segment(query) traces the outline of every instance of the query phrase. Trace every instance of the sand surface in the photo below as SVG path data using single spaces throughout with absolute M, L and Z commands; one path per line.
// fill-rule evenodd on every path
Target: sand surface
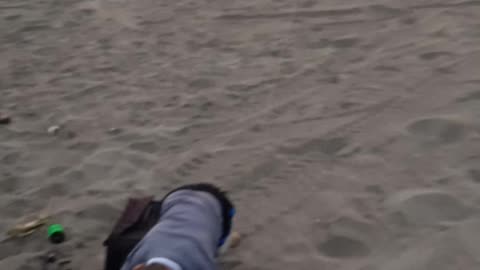
M 45 211 L 66 228 L 68 241 L 58 247 L 48 243 L 43 229 L 26 238 L 0 242 L 0 269 L 40 270 L 42 254 L 53 249 L 72 261 L 58 269 L 101 270 L 103 255 L 101 243 L 130 195 L 154 193 L 160 197 L 169 189 L 188 182 L 209 181 L 228 189 L 238 208 L 237 230 L 244 234 L 243 243 L 221 260 L 225 269 L 245 270 L 308 269 L 383 270 L 480 269 L 480 1 L 476 0 L 303 0 L 295 1 L 253 0 L 236 1 L 214 0 L 4 0 L 0 2 L 0 112 L 11 116 L 12 124 L 0 126 L 0 230 L 2 234 L 19 221 Z M 46 132 L 51 126 L 61 127 L 53 135 Z

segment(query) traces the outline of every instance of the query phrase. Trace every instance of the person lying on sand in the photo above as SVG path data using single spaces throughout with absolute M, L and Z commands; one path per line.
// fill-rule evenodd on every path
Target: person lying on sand
M 221 190 L 211 184 L 197 184 L 178 188 L 167 195 L 162 203 L 159 221 L 153 227 L 133 249 L 127 257 L 121 270 L 212 270 L 217 268 L 215 260 L 219 252 L 219 248 L 223 246 L 230 233 L 232 220 L 235 211 L 231 202 Z

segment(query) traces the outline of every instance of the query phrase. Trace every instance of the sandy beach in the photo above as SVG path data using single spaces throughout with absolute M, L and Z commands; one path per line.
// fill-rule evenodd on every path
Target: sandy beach
M 243 235 L 241 244 L 221 259 L 222 270 L 326 269 L 331 270 L 423 270 L 480 269 L 480 0 L 366 0 L 362 1 L 326 0 L 275 1 L 271 0 L 224 1 L 163 0 L 4 0 L 0 2 L 0 113 L 12 120 L 0 126 L 0 269 L 41 270 L 43 255 L 53 250 L 64 263 L 57 269 L 90 270 L 103 268 L 103 242 L 129 196 L 150 194 L 162 197 L 169 189 L 188 183 L 208 181 L 228 190 L 237 207 L 236 230 Z M 64 226 L 68 241 L 56 246 L 48 242 L 45 227 L 24 238 L 7 239 L 4 235 L 11 227 L 43 213 Z

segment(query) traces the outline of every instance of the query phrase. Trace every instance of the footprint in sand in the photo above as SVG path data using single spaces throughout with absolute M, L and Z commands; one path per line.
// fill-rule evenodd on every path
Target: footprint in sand
M 208 78 L 198 78 L 189 82 L 188 85 L 189 88 L 195 90 L 195 91 L 209 89 L 213 88 L 216 86 L 216 82 Z
M 21 153 L 17 151 L 13 151 L 13 152 L 8 153 L 2 156 L 0 159 L 2 163 L 2 164 L 9 165 L 13 165 L 17 163 L 21 158 Z
M 157 144 L 155 142 L 151 141 L 140 141 L 136 142 L 130 143 L 128 147 L 133 150 L 139 152 L 150 154 L 153 154 L 157 152 L 159 148 Z
M 281 150 L 288 154 L 293 154 L 298 155 L 311 153 L 312 154 L 320 153 L 328 156 L 332 157 L 336 155 L 349 144 L 349 139 L 342 137 L 335 137 L 331 138 L 315 138 L 304 142 L 296 146 L 285 148 Z
M 430 234 L 423 239 L 407 248 L 398 251 L 378 266 L 378 269 L 389 270 L 419 270 L 432 269 L 439 270 L 462 269 L 478 269 L 478 258 L 480 255 L 480 250 L 478 229 L 480 225 L 479 219 L 470 219 L 453 226 L 449 230 L 444 233 Z
M 95 203 L 75 212 L 75 216 L 79 218 L 91 220 L 98 222 L 105 222 L 109 223 L 113 220 L 117 219 L 120 214 L 120 210 L 111 204 L 105 203 Z
M 341 259 L 348 258 L 354 258 L 368 256 L 371 252 L 371 247 L 367 244 L 374 241 L 371 240 L 374 238 L 372 225 L 348 216 L 343 216 L 330 223 L 326 232 L 322 230 L 323 228 L 319 227 L 317 232 L 314 233 L 316 238 L 318 251 L 322 254 L 329 257 Z
M 10 219 L 17 219 L 23 215 L 29 214 L 35 212 L 35 210 L 38 210 L 38 201 L 31 198 L 26 199 L 19 196 L 9 196 L 7 195 L 0 199 L 0 203 L 4 206 L 0 211 L 0 216 L 2 217 L 2 221 L 6 221 Z
M 330 41 L 331 45 L 335 48 L 342 49 L 350 48 L 353 47 L 359 43 L 359 38 L 355 37 L 341 37 L 343 38 L 339 38 Z
M 429 143 L 442 144 L 448 144 L 460 141 L 464 138 L 467 132 L 467 126 L 463 123 L 454 119 L 442 118 L 425 118 L 411 122 L 407 127 L 407 131 L 413 136 L 421 141 Z
M 8 175 L 2 175 L 2 177 L 0 179 L 0 194 L 6 194 L 13 193 L 17 191 L 19 187 L 21 182 L 19 178 L 17 177 L 12 176 Z
M 449 57 L 453 56 L 453 53 L 445 51 L 432 51 L 434 52 L 429 52 L 423 53 L 419 55 L 419 58 L 423 60 L 433 60 L 442 57 Z
M 457 98 L 457 100 L 456 101 L 461 103 L 473 101 L 480 101 L 480 91 L 474 91 L 464 96 Z
M 366 244 L 356 239 L 350 237 L 339 235 L 332 235 L 327 238 L 319 247 L 320 252 L 330 257 L 339 258 L 360 257 L 368 255 L 370 252 L 370 250 Z
M 399 225 L 428 226 L 437 224 L 443 222 L 463 220 L 470 216 L 472 210 L 460 200 L 452 195 L 442 191 L 433 189 L 415 189 L 402 191 L 395 194 L 386 201 L 386 207 L 393 222 Z
M 476 169 L 471 169 L 468 171 L 470 178 L 471 178 L 473 182 L 478 183 L 480 183 L 480 170 Z

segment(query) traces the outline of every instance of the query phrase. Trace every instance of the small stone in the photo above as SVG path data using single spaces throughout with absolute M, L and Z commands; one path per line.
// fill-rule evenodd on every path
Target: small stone
M 58 261 L 58 265 L 63 265 L 61 266 L 69 264 L 73 261 L 69 258 L 64 258 L 66 259 L 62 259 Z
M 11 119 L 8 115 L 0 114 L 0 125 L 6 125 L 11 123 Z
M 49 263 L 53 263 L 55 262 L 57 258 L 56 259 L 56 254 L 54 253 L 48 253 L 46 256 L 46 262 Z
M 118 128 L 111 128 L 109 129 L 108 129 L 107 133 L 113 135 L 117 135 L 121 133 L 122 131 L 122 129 Z
M 50 126 L 47 130 L 48 133 L 51 134 L 56 135 L 60 130 L 60 126 L 56 126 L 56 125 L 54 126 Z

